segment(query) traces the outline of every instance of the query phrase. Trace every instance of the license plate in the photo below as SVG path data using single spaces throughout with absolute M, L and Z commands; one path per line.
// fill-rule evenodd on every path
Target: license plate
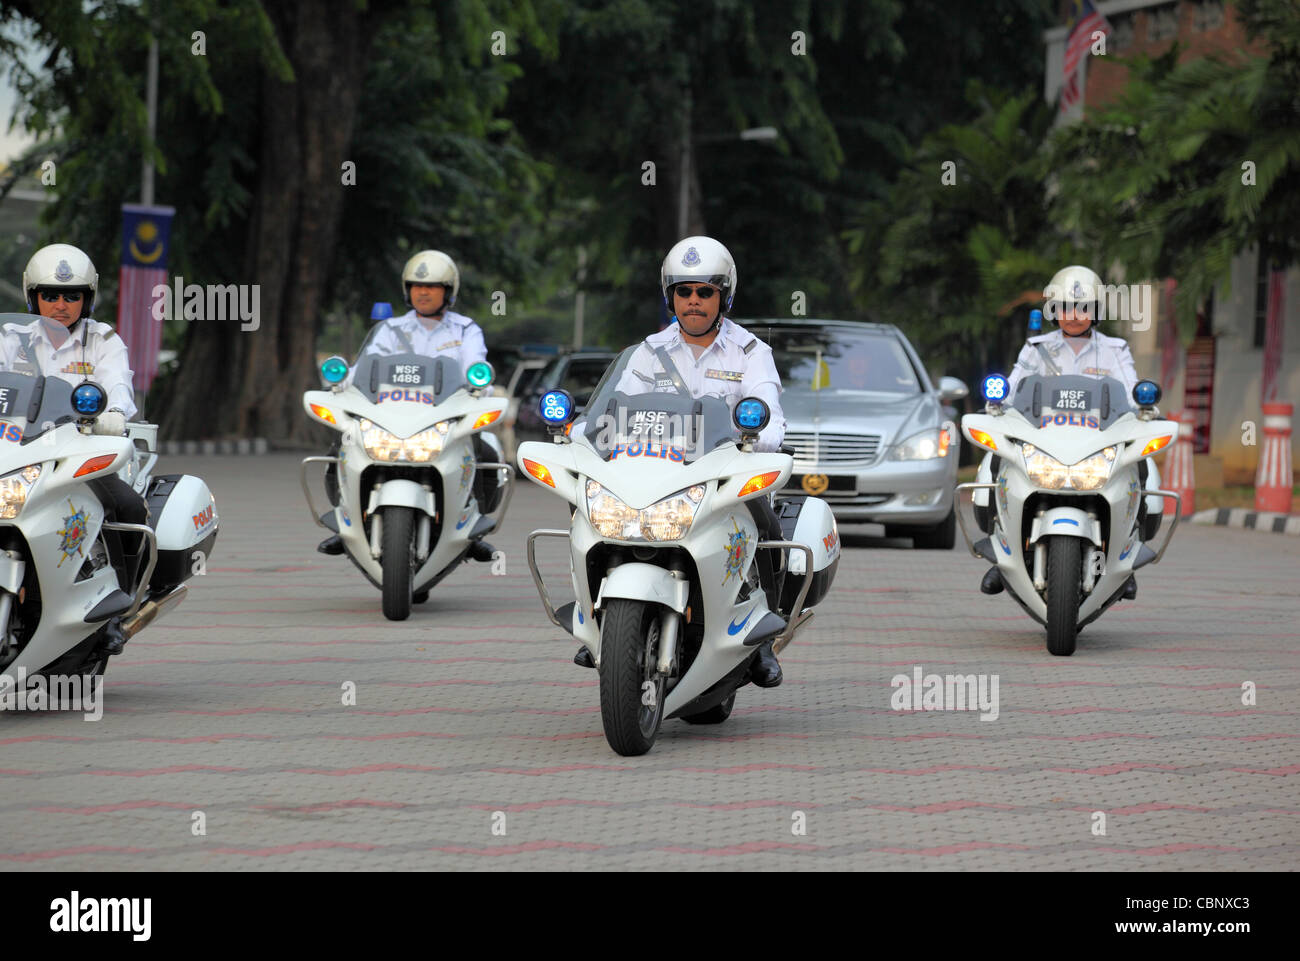
M 1053 398 L 1052 407 L 1057 410 L 1078 411 L 1093 410 L 1092 391 L 1085 389 L 1058 389 L 1053 391 Z
M 417 386 L 425 383 L 426 369 L 424 365 L 393 365 L 390 370 L 390 375 L 387 382 L 392 384 L 413 385 Z

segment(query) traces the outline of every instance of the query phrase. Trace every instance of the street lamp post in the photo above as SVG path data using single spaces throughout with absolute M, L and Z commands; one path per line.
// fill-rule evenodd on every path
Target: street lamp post
M 686 97 L 682 135 L 681 168 L 679 179 L 678 218 L 678 229 L 677 234 L 679 239 L 688 235 L 688 227 L 690 176 L 692 160 L 691 113 L 691 102 L 689 92 Z M 771 125 L 746 129 L 734 135 L 716 135 L 699 138 L 698 143 L 702 145 L 729 142 L 736 140 L 747 141 L 771 141 L 777 139 L 779 130 Z

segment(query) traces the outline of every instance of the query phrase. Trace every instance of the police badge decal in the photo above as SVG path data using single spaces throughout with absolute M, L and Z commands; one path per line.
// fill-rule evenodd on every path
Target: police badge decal
M 687 267 L 693 267 L 697 266 L 701 263 L 701 259 L 695 247 L 691 246 L 687 250 L 682 260 L 682 264 Z

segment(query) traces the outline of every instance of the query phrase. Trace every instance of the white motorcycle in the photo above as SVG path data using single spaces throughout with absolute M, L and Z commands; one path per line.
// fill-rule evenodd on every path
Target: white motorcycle
M 216 539 L 219 520 L 212 495 L 202 480 L 190 475 L 154 476 L 156 425 L 132 423 L 124 437 L 93 435 L 90 427 L 107 402 L 104 389 L 89 381 L 72 388 L 62 380 L 10 372 L 0 374 L 0 631 L 0 695 L 17 688 L 20 678 L 80 675 L 88 680 L 104 675 L 109 655 L 103 647 L 105 626 L 116 617 L 122 634 L 127 640 L 186 597 L 185 581 L 205 567 Z M 104 508 L 90 484 L 115 472 L 145 497 L 150 510 L 149 525 L 106 521 Z M 140 554 L 122 556 L 116 538 L 107 531 L 127 532 L 142 538 Z M 116 567 L 121 566 L 130 583 L 121 584 Z
M 1143 487 L 1138 464 L 1166 447 L 1177 436 L 1178 424 L 1158 417 L 1159 386 L 1148 380 L 1134 386 L 1131 405 L 1123 384 L 1115 379 L 1075 375 L 1026 377 L 1011 399 L 1006 377 L 991 374 L 981 385 L 987 412 L 963 416 L 962 432 L 976 445 L 997 455 L 996 479 L 958 485 L 957 490 L 990 491 L 995 506 L 975 509 L 982 530 L 990 535 L 973 544 L 961 510 L 957 516 L 971 554 L 997 564 L 1006 589 L 1029 615 L 1046 627 L 1046 647 L 1052 655 L 1069 656 L 1075 651 L 1078 632 L 1121 598 L 1133 572 L 1162 558 L 1177 526 L 1177 512 L 1158 551 L 1145 542 L 1155 540 L 1162 515 L 1143 500 L 1162 506 L 1164 497 L 1180 502 L 1178 493 Z
M 569 530 L 536 530 L 528 537 L 528 562 L 549 619 L 585 645 L 598 669 L 602 720 L 608 744 L 627 757 L 649 752 L 666 717 L 707 725 L 726 721 L 763 642 L 779 652 L 813 616 L 810 608 L 822 600 L 833 582 L 841 550 L 833 514 L 824 502 L 812 497 L 782 504 L 782 540 L 761 540 L 750 502 L 783 488 L 794 463 L 788 454 L 754 452 L 753 443 L 770 416 L 765 402 L 750 397 L 736 403 L 734 418 L 725 401 L 715 398 L 694 399 L 680 389 L 666 393 L 626 393 L 617 389 L 634 347 L 615 360 L 587 405 L 585 421 L 563 430 L 573 416 L 573 398 L 562 389 L 545 393 L 539 405 L 557 443 L 529 442 L 519 445 L 519 466 L 533 481 L 575 507 Z M 555 609 L 538 567 L 535 544 L 542 537 L 568 538 L 574 601 Z M 773 573 L 784 561 L 768 565 L 770 576 L 761 584 L 758 556 L 763 550 L 788 561 L 782 588 Z
M 382 611 L 388 620 L 406 620 L 414 603 L 423 603 L 432 588 L 468 557 L 491 561 L 490 549 L 481 539 L 498 527 L 508 507 L 513 479 L 509 464 L 475 461 L 473 437 L 500 419 L 507 399 L 487 396 L 493 375 L 491 365 L 480 361 L 463 373 L 454 360 L 413 354 L 365 355 L 364 346 L 350 383 L 345 360 L 333 356 L 322 365 L 322 378 L 331 389 L 305 392 L 303 402 L 309 416 L 342 434 L 338 456 L 310 456 L 302 461 L 301 482 L 314 522 L 338 535 L 349 558 L 382 593 Z M 321 515 L 317 512 L 307 480 L 308 464 L 336 464 L 338 504 Z M 479 470 L 494 470 L 496 485 L 481 511 L 474 494 L 474 477 Z

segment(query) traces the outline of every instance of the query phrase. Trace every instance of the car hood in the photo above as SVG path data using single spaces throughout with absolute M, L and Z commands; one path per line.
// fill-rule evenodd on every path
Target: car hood
M 891 395 L 880 393 L 857 393 L 822 390 L 814 391 L 783 392 L 781 402 L 787 425 L 787 431 L 859 434 L 880 434 L 884 444 L 894 443 L 928 427 L 938 427 L 944 419 L 937 401 L 930 394 Z

